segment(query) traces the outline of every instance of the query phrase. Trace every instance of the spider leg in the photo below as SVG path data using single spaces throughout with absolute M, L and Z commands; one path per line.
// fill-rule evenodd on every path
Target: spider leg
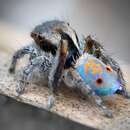
M 91 54 L 93 51 L 93 44 L 91 36 L 87 36 L 89 37 L 85 38 L 85 43 L 83 53 L 85 53 L 86 52 Z
M 20 70 L 18 77 L 21 79 L 18 79 L 18 84 L 16 88 L 17 96 L 21 96 L 19 95 L 23 94 L 24 91 L 28 84 L 29 84 L 31 75 L 34 69 L 37 68 L 41 69 L 42 71 L 42 73 L 44 73 L 48 71 L 49 73 L 49 68 L 51 67 L 52 63 L 49 58 L 43 55 L 44 56 L 35 57 L 37 58 L 32 59 L 26 67 L 24 67 L 24 68 L 21 72 Z M 55 102 L 55 96 L 53 92 L 54 91 L 50 91 L 51 94 L 50 95 L 48 98 L 47 107 L 47 109 L 51 109 L 53 106 Z M 44 75 L 47 77 L 48 77 L 48 75 Z
M 75 69 L 71 69 L 70 71 L 72 75 L 73 79 L 74 80 L 75 80 L 74 84 L 75 83 L 74 87 L 75 86 L 81 91 L 83 95 L 88 96 L 90 96 L 93 101 L 94 99 L 94 101 L 98 107 L 102 110 L 105 116 L 109 118 L 112 118 L 112 113 L 105 105 L 102 99 L 97 95 L 96 94 L 89 85 L 86 84 L 83 80 L 74 70 Z
M 66 40 L 61 40 L 61 45 L 60 43 L 59 51 L 56 53 L 58 53 L 56 57 L 57 60 L 54 60 L 59 62 L 57 63 L 56 61 L 55 64 L 54 66 L 56 66 L 52 68 L 52 72 L 50 73 L 49 80 L 49 84 L 55 94 L 57 92 L 57 88 L 59 85 L 59 83 L 61 79 L 62 74 L 64 70 L 64 67 L 67 55 L 68 47 L 68 41 Z
M 99 96 L 94 93 L 96 92 L 94 92 L 89 96 L 93 98 L 92 99 L 95 101 L 96 105 L 98 105 L 99 108 L 103 111 L 104 115 L 105 116 L 109 118 L 112 118 L 113 116 L 112 112 L 109 110 L 101 98 L 100 96 L 99 98 Z
M 32 58 L 37 57 L 35 56 L 39 54 L 37 54 L 38 52 L 36 49 L 34 44 L 29 44 L 31 45 L 26 46 L 21 49 L 20 49 L 14 53 L 13 57 L 12 58 L 11 64 L 9 70 L 10 73 L 14 73 L 15 71 L 16 66 L 17 62 L 17 60 L 21 58 L 26 54 L 30 54 L 30 59 L 34 59 Z
M 33 59 L 29 62 L 27 66 L 25 66 L 23 70 L 18 72 L 17 78 L 18 80 L 18 84 L 16 88 L 16 91 L 18 95 L 22 94 L 23 93 L 26 86 L 31 82 L 30 79 L 31 75 L 33 71 L 36 67 L 38 68 L 42 68 L 42 71 L 43 73 L 48 71 L 51 65 L 51 63 L 50 59 L 47 58 L 49 57 L 47 57 L 43 55 L 44 56 L 40 56 Z M 47 76 L 46 74 L 45 76 Z
M 47 105 L 47 109 L 50 109 L 54 106 L 56 98 L 55 100 L 55 94 L 53 93 L 49 95 L 51 96 L 48 97 Z
M 99 55 L 100 57 L 100 51 L 105 49 L 103 47 L 100 43 L 99 43 L 93 39 L 92 39 L 90 35 L 88 36 L 86 37 L 88 38 L 85 38 L 84 48 L 83 51 L 84 49 L 83 53 L 87 52 L 87 53 L 95 55 L 94 54 L 96 55 L 94 56 L 98 58 Z

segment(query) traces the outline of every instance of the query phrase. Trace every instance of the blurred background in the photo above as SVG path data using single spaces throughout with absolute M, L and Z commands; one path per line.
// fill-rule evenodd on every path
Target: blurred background
M 130 1 L 128 0 L 71 0 L 21 0 L 0 0 L 0 34 L 2 34 L 0 37 L 0 47 L 10 50 L 22 45 L 27 43 L 30 39 L 30 32 L 36 25 L 41 23 L 47 20 L 56 19 L 65 20 L 69 22 L 77 32 L 82 34 L 86 36 L 90 34 L 96 37 L 100 41 L 101 41 L 110 53 L 111 55 L 121 59 L 126 62 L 128 62 L 129 58 L 128 54 L 130 45 L 128 41 L 130 40 L 130 14 L 129 16 L 130 8 Z
M 130 10 L 130 0 L 27 0 L 0 0 L 0 51 L 5 51 L 12 55 L 14 51 L 24 45 L 26 45 L 31 42 L 30 33 L 33 28 L 37 25 L 47 20 L 56 19 L 68 21 L 72 27 L 76 30 L 77 33 L 82 34 L 86 36 L 91 35 L 93 36 L 105 46 L 106 50 L 108 50 L 111 56 L 115 58 L 121 65 L 126 75 L 130 75 L 130 70 L 128 69 L 130 65 L 130 60 L 129 56 L 130 48 L 130 14 L 129 16 Z M 67 126 L 63 128 L 72 129 L 79 128 L 72 123 L 65 123 L 65 121 L 58 117 L 53 118 L 53 116 L 41 110 L 38 110 L 29 106 L 18 103 L 11 100 L 11 102 L 0 108 L 0 126 L 2 126 L 1 130 L 19 130 L 21 126 L 23 130 L 26 129 L 30 130 L 37 129 L 41 129 L 41 127 L 45 129 L 54 130 L 58 128 L 51 120 L 59 120 L 57 126 L 60 124 L 65 126 Z M 128 83 L 129 76 L 126 77 Z M 42 112 L 44 114 L 38 114 Z

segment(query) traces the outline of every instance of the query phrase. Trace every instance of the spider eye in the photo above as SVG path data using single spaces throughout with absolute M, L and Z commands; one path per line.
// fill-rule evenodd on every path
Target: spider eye
M 111 72 L 112 70 L 110 66 L 106 66 L 106 70 L 107 72 Z
M 37 34 L 33 32 L 31 32 L 31 37 L 34 38 L 38 35 Z
M 42 38 L 39 34 L 38 37 L 39 41 L 42 41 Z
M 103 79 L 102 78 L 98 78 L 97 77 L 96 82 L 97 85 L 101 85 L 103 83 Z

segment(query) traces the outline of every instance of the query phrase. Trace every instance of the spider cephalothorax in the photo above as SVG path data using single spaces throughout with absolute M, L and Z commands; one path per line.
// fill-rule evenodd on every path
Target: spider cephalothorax
M 33 31 L 31 32 L 31 36 L 34 40 L 35 42 L 41 49 L 42 50 L 49 53 L 49 52 L 56 57 L 57 61 L 55 65 L 55 67 L 53 71 L 55 73 L 53 73 L 50 81 L 50 85 L 54 90 L 55 91 L 58 85 L 62 74 L 64 70 L 64 68 L 69 67 L 70 67 L 73 59 L 77 59 L 79 55 L 79 45 L 77 36 L 74 30 L 70 27 L 68 23 L 62 21 L 54 20 L 53 21 L 49 21 L 35 27 Z
M 111 117 L 112 115 L 107 108 L 103 103 L 99 95 L 110 95 L 116 93 L 123 94 L 121 95 L 127 96 L 123 77 L 122 72 L 117 62 L 110 57 L 106 52 L 101 44 L 96 41 L 89 36 L 86 38 L 84 38 L 84 43 L 83 41 L 79 42 L 77 35 L 73 29 L 71 28 L 69 24 L 61 21 L 54 20 L 52 21 L 46 22 L 38 26 L 32 31 L 31 36 L 35 42 L 17 51 L 13 56 L 11 65 L 9 69 L 10 72 L 14 72 L 16 66 L 17 60 L 24 56 L 26 54 L 30 55 L 29 61 L 27 66 L 25 66 L 23 70 L 19 71 L 20 76 L 18 80 L 19 84 L 16 89 L 19 96 L 24 90 L 28 83 L 33 81 L 29 80 L 36 67 L 38 69 L 37 73 L 45 80 L 42 81 L 48 81 L 48 85 L 51 86 L 52 93 L 56 92 L 59 81 L 63 80 L 67 86 L 79 89 L 83 94 L 87 95 L 91 95 L 94 99 L 97 105 L 102 109 L 106 116 Z M 49 99 L 49 107 L 51 106 L 51 102 Z

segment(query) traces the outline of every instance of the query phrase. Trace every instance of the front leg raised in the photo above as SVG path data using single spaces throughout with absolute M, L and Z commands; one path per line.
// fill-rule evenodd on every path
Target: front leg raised
M 56 59 L 55 62 L 54 67 L 52 67 L 52 70 L 49 77 L 49 85 L 54 93 L 56 93 L 57 89 L 58 85 L 59 87 L 59 82 L 61 81 L 61 77 L 64 70 L 64 67 L 66 60 L 68 48 L 68 41 L 66 40 L 61 40 L 60 48 L 58 52 L 57 53 Z
M 15 71 L 16 65 L 18 60 L 24 56 L 24 55 L 29 54 L 30 55 L 30 59 L 32 59 L 37 56 L 38 56 L 38 52 L 34 44 L 30 44 L 30 45 L 24 47 L 20 49 L 15 52 L 12 58 L 11 64 L 9 70 L 10 73 L 14 73 Z
M 68 41 L 66 40 L 61 40 L 61 42 L 59 50 L 57 53 L 56 58 L 55 56 L 55 61 L 54 66 L 53 66 L 49 76 L 49 85 L 51 92 L 50 97 L 49 95 L 48 101 L 47 108 L 50 109 L 53 107 L 55 100 L 55 94 L 57 93 L 57 89 L 59 85 L 59 83 L 61 80 L 62 75 L 64 70 L 64 67 L 66 60 L 68 48 Z

